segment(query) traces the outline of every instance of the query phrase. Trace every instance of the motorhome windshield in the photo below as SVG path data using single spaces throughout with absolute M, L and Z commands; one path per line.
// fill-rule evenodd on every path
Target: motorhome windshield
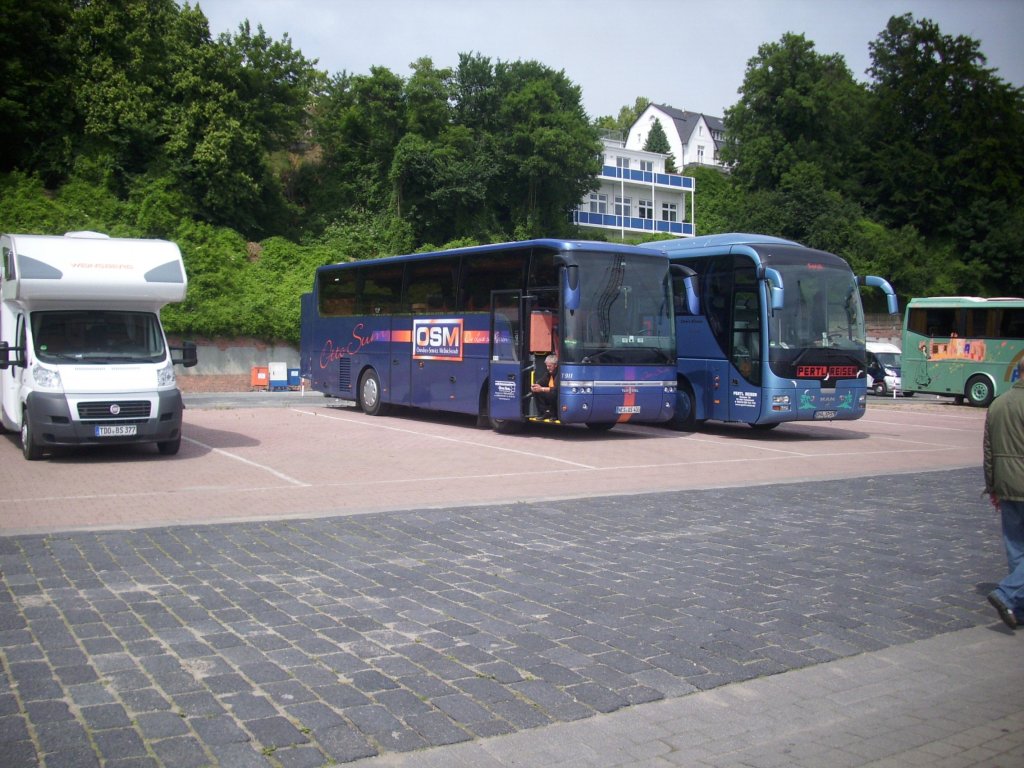
M 72 361 L 98 364 L 120 362 L 131 363 L 163 361 L 166 355 L 163 336 L 157 316 L 153 313 L 109 310 L 32 311 L 31 317 L 35 354 L 40 361 L 54 363 Z
M 890 368 L 899 371 L 901 367 L 901 353 L 887 352 L 876 352 L 875 355 L 880 365 L 886 368 Z

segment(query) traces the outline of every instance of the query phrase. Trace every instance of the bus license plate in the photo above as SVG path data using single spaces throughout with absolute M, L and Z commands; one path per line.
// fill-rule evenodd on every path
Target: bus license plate
M 833 419 L 837 416 L 837 411 L 833 410 L 824 410 L 822 411 L 816 411 L 814 415 L 814 419 L 821 420 Z
M 637 414 L 641 412 L 641 406 L 616 406 L 616 413 L 621 414 Z
M 98 426 L 95 427 L 95 437 L 108 437 L 135 436 L 137 433 L 137 425 L 131 424 L 130 425 Z

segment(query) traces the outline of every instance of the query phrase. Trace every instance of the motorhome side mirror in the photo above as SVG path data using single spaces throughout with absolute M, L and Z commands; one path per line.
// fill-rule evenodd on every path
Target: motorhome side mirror
M 6 370 L 9 366 L 9 346 L 7 342 L 0 342 L 0 370 Z
M 171 347 L 172 355 L 172 364 L 181 365 L 186 368 L 196 366 L 198 361 L 196 343 L 189 341 L 183 341 L 181 347 Z M 180 353 L 176 358 L 175 353 Z

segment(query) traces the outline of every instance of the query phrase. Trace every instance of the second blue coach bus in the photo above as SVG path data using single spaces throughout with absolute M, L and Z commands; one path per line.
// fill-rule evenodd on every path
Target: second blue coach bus
M 322 394 L 356 401 L 367 414 L 379 414 L 392 405 L 475 414 L 498 431 L 512 432 L 531 420 L 585 425 L 602 430 L 624 422 L 662 422 L 672 418 L 676 395 L 676 349 L 670 264 L 663 254 L 640 248 L 592 242 L 540 239 L 321 266 L 316 272 L 312 292 L 302 297 L 300 370 Z M 559 358 L 555 417 L 545 417 L 530 393 L 531 383 L 551 354 Z
M 686 266 L 698 274 L 699 312 L 677 311 L 678 393 L 673 425 L 687 430 L 706 420 L 737 422 L 768 430 L 786 421 L 858 419 L 864 414 L 866 397 L 865 360 L 865 325 L 859 285 L 879 287 L 885 294 L 890 315 L 898 312 L 895 293 L 887 281 L 875 276 L 856 278 L 846 261 L 833 254 L 811 249 L 795 242 L 764 235 L 734 233 L 644 244 L 667 255 L 674 264 Z

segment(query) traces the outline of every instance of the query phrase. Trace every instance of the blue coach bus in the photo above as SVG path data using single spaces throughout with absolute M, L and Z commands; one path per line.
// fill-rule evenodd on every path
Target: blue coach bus
M 327 265 L 317 268 L 312 292 L 302 297 L 300 368 L 314 390 L 333 397 L 355 400 L 366 414 L 380 415 L 391 405 L 473 414 L 500 432 L 515 432 L 527 421 L 547 421 L 605 430 L 623 422 L 663 422 L 672 418 L 676 395 L 676 349 L 670 264 L 663 254 L 636 247 L 590 242 L 543 239 Z M 550 354 L 559 358 L 555 415 L 546 417 L 530 392 L 531 384 Z
M 866 409 L 865 328 L 859 285 L 879 287 L 885 294 L 889 313 L 897 314 L 896 296 L 888 282 L 880 277 L 856 277 L 843 258 L 783 239 L 762 235 L 734 233 L 644 244 L 667 255 L 674 265 L 684 265 L 696 273 L 700 309 L 694 313 L 677 310 L 678 392 L 673 426 L 687 430 L 706 420 L 746 423 L 757 429 L 771 429 L 784 422 L 803 420 L 847 420 L 860 418 Z

